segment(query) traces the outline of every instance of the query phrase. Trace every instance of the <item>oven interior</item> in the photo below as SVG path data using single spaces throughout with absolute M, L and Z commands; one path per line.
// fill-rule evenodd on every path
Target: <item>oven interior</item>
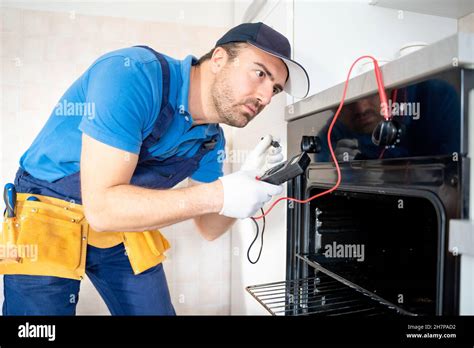
M 363 316 L 386 315 L 432 315 L 437 313 L 440 305 L 438 290 L 441 261 L 440 251 L 441 231 L 440 215 L 437 206 L 426 197 L 354 192 L 338 190 L 310 202 L 300 209 L 302 225 L 297 231 L 295 253 L 297 271 L 292 280 L 246 288 L 267 310 L 276 315 L 304 315 L 345 316 L 352 315 Z M 309 189 L 310 197 L 324 190 L 320 188 Z

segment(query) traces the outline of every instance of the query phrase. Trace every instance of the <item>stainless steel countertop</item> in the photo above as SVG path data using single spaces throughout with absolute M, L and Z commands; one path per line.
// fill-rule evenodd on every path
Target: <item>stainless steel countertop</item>
M 474 69 L 474 33 L 457 33 L 457 34 L 436 42 L 417 51 L 385 64 L 381 67 L 384 83 L 387 88 L 407 83 L 456 66 Z M 328 109 L 339 105 L 343 92 L 344 82 L 290 105 L 285 108 L 285 120 L 290 121 Z M 377 87 L 373 70 L 367 72 L 350 79 L 346 96 L 345 103 L 373 94 L 377 91 Z

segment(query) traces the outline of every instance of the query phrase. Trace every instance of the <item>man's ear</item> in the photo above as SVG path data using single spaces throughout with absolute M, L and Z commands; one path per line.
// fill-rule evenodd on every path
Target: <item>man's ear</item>
M 227 63 L 228 57 L 227 53 L 224 48 L 220 47 L 216 47 L 214 51 L 210 60 L 211 69 L 213 73 L 216 73 L 221 70 L 223 66 Z

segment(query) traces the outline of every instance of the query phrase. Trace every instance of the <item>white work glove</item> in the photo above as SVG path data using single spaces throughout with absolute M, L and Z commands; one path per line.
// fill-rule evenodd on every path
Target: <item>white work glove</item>
M 336 144 L 335 155 L 338 161 L 349 161 L 353 160 L 356 155 L 361 153 L 357 139 L 340 139 Z
M 267 170 L 271 167 L 277 165 L 283 161 L 282 146 L 276 147 L 271 146 L 271 141 L 280 141 L 270 135 L 266 135 L 249 154 L 241 168 L 241 170 L 249 171 L 250 170 L 256 170 L 259 177 Z
M 223 186 L 224 199 L 223 206 L 219 214 L 229 217 L 242 219 L 250 217 L 256 214 L 259 209 L 266 203 L 271 200 L 273 195 L 281 194 L 283 190 L 283 186 L 273 185 L 256 179 L 258 172 L 257 170 L 241 170 L 236 172 L 219 178 Z

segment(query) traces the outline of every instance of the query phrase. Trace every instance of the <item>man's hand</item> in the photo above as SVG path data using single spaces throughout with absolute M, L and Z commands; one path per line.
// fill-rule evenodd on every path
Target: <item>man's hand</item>
M 283 161 L 282 146 L 276 147 L 271 146 L 272 141 L 277 141 L 277 139 L 273 138 L 272 135 L 266 135 L 249 154 L 241 168 L 241 170 L 247 171 L 256 170 L 258 177 L 271 167 Z
M 361 153 L 357 139 L 341 139 L 336 143 L 335 155 L 338 161 L 350 161 L 354 159 L 357 155 Z
M 273 185 L 256 179 L 257 171 L 246 171 L 242 170 L 219 178 L 223 185 L 224 197 L 224 201 L 223 206 L 219 214 L 230 217 L 239 218 L 247 218 L 252 216 L 267 202 L 271 199 L 273 195 L 281 194 L 283 190 L 283 186 Z

